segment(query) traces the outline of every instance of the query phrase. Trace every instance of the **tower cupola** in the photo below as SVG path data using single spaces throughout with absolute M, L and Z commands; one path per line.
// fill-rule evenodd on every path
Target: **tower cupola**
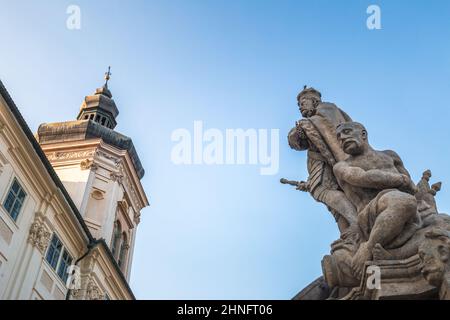
M 95 94 L 85 97 L 80 109 L 77 119 L 80 120 L 91 120 L 101 125 L 111 129 L 114 129 L 117 124 L 116 119 L 119 113 L 118 109 L 112 97 L 111 91 L 108 88 L 108 83 L 111 75 L 110 66 L 105 74 L 105 84 L 101 87 L 96 89 Z

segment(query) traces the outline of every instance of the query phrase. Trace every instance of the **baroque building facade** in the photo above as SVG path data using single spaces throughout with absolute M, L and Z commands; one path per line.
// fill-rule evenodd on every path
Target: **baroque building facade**
M 0 81 L 0 299 L 75 299 L 80 300 L 135 299 L 129 284 L 137 227 L 140 221 L 140 211 L 149 204 L 141 182 L 144 170 L 131 139 L 114 130 L 119 112 L 108 87 L 109 71 L 106 75 L 106 83 L 91 95 L 85 97 L 76 120 L 58 123 L 42 124 L 35 135 L 30 130 L 14 102 Z

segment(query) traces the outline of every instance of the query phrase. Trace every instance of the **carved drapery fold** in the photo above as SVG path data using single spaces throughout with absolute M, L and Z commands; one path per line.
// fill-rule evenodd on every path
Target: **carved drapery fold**
M 88 159 L 84 159 L 86 160 L 81 161 L 80 166 L 81 170 L 88 170 L 90 169 L 95 171 L 98 167 L 98 165 L 93 162 L 95 161 Z
M 37 247 L 40 252 L 43 253 L 47 248 L 50 241 L 51 233 L 46 226 L 42 220 L 38 217 L 33 221 L 33 222 L 30 228 L 28 239 L 28 242 L 33 246 Z
M 93 279 L 90 279 L 87 286 L 86 293 L 86 299 L 89 300 L 104 300 L 105 298 L 105 294 L 101 289 L 95 282 Z
M 123 175 L 120 173 L 115 172 L 111 172 L 110 175 L 110 177 L 112 181 L 116 181 L 120 184 L 124 183 L 123 182 Z

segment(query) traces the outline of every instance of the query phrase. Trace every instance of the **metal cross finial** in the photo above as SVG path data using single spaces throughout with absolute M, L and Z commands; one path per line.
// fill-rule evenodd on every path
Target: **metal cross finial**
M 110 72 L 111 68 L 109 65 L 108 70 L 105 74 L 105 75 L 104 79 L 106 80 L 105 85 L 106 87 L 108 84 L 109 79 L 110 81 L 110 76 L 113 74 Z

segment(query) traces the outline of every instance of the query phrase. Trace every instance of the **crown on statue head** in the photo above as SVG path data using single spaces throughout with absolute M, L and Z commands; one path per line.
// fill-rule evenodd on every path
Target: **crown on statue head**
M 311 96 L 316 98 L 319 100 L 321 100 L 321 93 L 315 89 L 311 87 L 309 87 L 309 88 L 305 85 L 302 91 L 298 94 L 297 99 L 298 102 L 303 96 Z

